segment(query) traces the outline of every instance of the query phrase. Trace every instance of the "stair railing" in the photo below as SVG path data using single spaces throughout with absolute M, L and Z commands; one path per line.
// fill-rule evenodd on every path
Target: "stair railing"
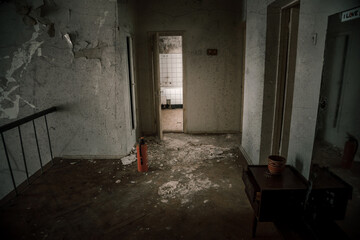
M 43 166 L 37 134 L 35 122 L 34 120 L 39 118 L 44 117 L 50 153 L 52 164 L 54 164 L 53 159 L 53 155 L 50 136 L 49 131 L 46 115 L 56 111 L 58 107 L 52 107 L 47 109 L 31 115 L 4 125 L 0 127 L 0 131 L 1 137 L 3 144 L 4 150 L 8 165 L 15 193 L 18 195 L 17 187 L 11 165 L 7 148 L 5 140 L 3 133 L 11 129 L 18 128 L 19 135 L 22 154 L 27 179 L 27 183 L 30 184 L 29 179 L 29 175 L 23 142 L 21 131 L 21 125 L 22 125 L 31 121 L 33 126 L 35 139 L 37 148 L 38 155 L 40 163 L 41 171 L 41 175 L 43 172 Z

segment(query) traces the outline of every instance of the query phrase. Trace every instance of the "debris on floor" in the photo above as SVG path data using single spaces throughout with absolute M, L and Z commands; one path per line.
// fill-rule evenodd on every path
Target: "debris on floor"
M 245 159 L 241 157 L 238 146 L 240 140 L 238 135 L 205 135 L 165 134 L 162 141 L 149 137 L 145 138 L 148 148 L 149 169 L 148 173 L 138 173 L 135 152 L 119 160 L 98 159 L 98 161 L 76 160 L 76 165 L 71 165 L 75 160 L 66 159 L 59 161 L 23 193 L 12 202 L 10 207 L 1 209 L 0 229 L 10 239 L 26 239 L 43 236 L 40 232 L 46 233 L 48 239 L 117 239 L 120 235 L 122 239 L 251 239 L 252 210 L 244 191 L 244 187 L 241 177 L 243 166 L 247 164 Z M 278 239 L 278 235 L 272 226 L 269 231 L 260 234 Z M 23 211 L 31 205 L 31 210 Z
M 127 156 L 122 158 L 121 157 L 121 161 L 123 165 L 129 165 L 137 160 L 136 155 L 137 154 L 131 154 Z

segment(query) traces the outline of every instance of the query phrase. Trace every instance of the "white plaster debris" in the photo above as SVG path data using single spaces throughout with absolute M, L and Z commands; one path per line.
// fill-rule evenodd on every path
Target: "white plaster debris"
M 135 184 L 137 182 L 135 181 L 131 181 L 132 184 Z
M 117 184 L 121 182 L 122 181 L 119 179 L 114 182 Z
M 152 180 L 150 180 L 145 183 L 148 184 L 152 183 Z
M 136 161 L 136 155 L 134 154 L 130 154 L 132 155 L 129 155 L 125 157 L 121 158 L 121 161 L 123 165 L 128 165 Z
M 74 165 L 78 162 L 72 162 L 69 164 Z
M 37 50 L 37 55 L 38 57 L 42 56 L 42 50 L 43 49 L 39 48 Z
M 193 194 L 200 191 L 211 188 L 211 181 L 207 178 L 203 179 L 190 179 L 190 181 L 185 181 L 187 182 L 182 183 L 179 181 L 170 181 L 166 183 L 159 187 L 158 192 L 158 193 L 162 199 L 161 201 L 165 199 L 176 198 L 180 198 L 181 203 L 182 205 L 188 203 Z
M 183 205 L 189 202 L 189 199 L 181 199 L 181 204 Z
M 171 197 L 175 196 L 176 192 L 175 193 L 178 183 L 179 185 L 179 181 L 172 181 L 168 182 L 159 187 L 158 192 L 158 194 L 164 198 L 173 198 Z
M 198 169 L 203 166 L 203 160 L 207 164 L 211 165 L 215 162 L 222 162 L 227 163 L 227 158 L 235 156 L 236 146 L 229 145 L 223 146 L 213 145 L 203 141 L 194 141 L 185 137 L 181 139 L 166 138 L 166 135 L 163 142 L 159 142 L 155 139 L 147 138 L 147 142 L 152 143 L 152 147 L 149 148 L 148 153 L 148 157 L 158 166 L 165 166 L 169 168 L 172 173 L 168 178 L 168 180 L 158 188 L 159 203 L 165 203 L 175 198 L 183 206 L 187 206 L 191 207 L 191 203 L 194 195 L 202 191 L 212 188 L 219 189 L 219 182 L 212 182 L 205 175 L 199 174 Z M 224 186 L 232 187 L 229 182 L 225 183 L 223 179 Z M 208 202 L 208 199 L 204 199 L 204 204 Z M 186 168 L 180 167 L 184 165 L 186 165 Z M 165 147 L 166 153 L 164 154 L 164 149 Z M 178 149 L 182 149 L 182 151 L 177 151 Z M 154 173 L 158 175 L 159 171 Z
M 174 149 L 174 150 L 180 147 L 186 147 L 187 151 L 180 151 L 177 157 L 168 163 L 175 164 L 179 161 L 184 162 L 191 162 L 195 160 L 201 161 L 202 160 L 225 158 L 230 154 L 224 152 L 231 150 L 231 148 L 224 147 L 220 147 L 208 144 L 204 145 L 200 143 L 189 143 L 176 139 L 172 139 L 172 141 L 167 142 L 167 148 Z M 156 158 L 157 152 L 153 152 L 149 151 L 148 154 L 150 160 Z
M 73 44 L 68 33 L 67 33 L 63 35 L 63 37 L 66 41 L 68 44 L 71 50 L 72 48 L 73 50 Z

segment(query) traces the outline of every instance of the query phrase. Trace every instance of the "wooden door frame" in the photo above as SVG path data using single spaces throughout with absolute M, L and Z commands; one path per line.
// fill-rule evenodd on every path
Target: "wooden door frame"
M 277 0 L 270 4 L 267 9 L 267 24 L 266 35 L 265 68 L 263 102 L 262 118 L 261 129 L 260 158 L 259 160 L 260 164 L 266 164 L 268 155 L 273 154 L 273 140 L 275 116 L 276 108 L 275 108 L 277 92 L 276 89 L 279 76 L 279 56 L 281 49 L 280 45 L 281 15 L 282 10 L 296 5 L 300 4 L 300 0 Z M 289 115 L 288 124 L 290 129 L 291 109 L 288 110 Z M 294 67 L 295 67 L 296 55 L 293 55 L 294 63 Z M 285 153 L 283 157 L 288 157 Z M 294 69 L 293 76 L 295 73 L 295 68 Z M 296 35 L 296 41 L 297 39 L 297 33 Z M 290 130 L 288 129 L 288 134 Z
M 243 118 L 244 100 L 244 93 L 245 75 L 245 63 L 246 45 L 246 21 L 243 21 L 240 26 L 240 30 L 243 36 L 241 44 L 243 45 L 241 46 L 242 52 L 242 61 L 241 66 L 242 70 L 241 79 L 241 101 L 240 120 L 240 131 L 242 135 L 243 129 Z M 240 143 L 241 145 L 242 138 L 240 138 Z
M 279 55 L 278 59 L 279 63 L 278 70 L 278 76 L 276 86 L 276 88 L 274 122 L 271 154 L 281 155 L 286 157 L 288 152 L 289 138 L 289 133 L 290 129 L 293 94 L 295 73 L 297 38 L 298 34 L 299 12 L 299 3 L 292 3 L 291 5 L 281 9 Z
M 150 63 L 151 69 L 150 73 L 153 85 L 153 93 L 154 97 L 153 102 L 153 106 L 155 114 L 155 119 L 156 132 L 160 139 L 163 139 L 162 133 L 162 129 L 159 129 L 159 126 L 161 126 L 161 104 L 160 83 L 160 78 L 159 73 L 155 74 L 154 67 L 155 66 L 154 61 L 156 61 L 159 65 L 159 55 L 154 59 L 153 53 L 154 49 L 153 43 L 153 39 L 155 35 L 162 36 L 182 36 L 182 53 L 183 75 L 183 132 L 187 134 L 187 124 L 186 111 L 187 107 L 186 94 L 186 65 L 185 63 L 186 59 L 184 53 L 186 48 L 184 39 L 185 31 L 179 30 L 171 30 L 169 31 L 148 31 L 148 41 L 150 41 L 149 48 Z M 159 94 L 155 94 L 157 90 Z M 159 109 L 160 113 L 159 114 L 157 109 Z

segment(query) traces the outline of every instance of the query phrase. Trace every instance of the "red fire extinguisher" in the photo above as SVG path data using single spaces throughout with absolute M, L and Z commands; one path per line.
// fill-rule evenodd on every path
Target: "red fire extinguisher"
M 146 172 L 148 171 L 148 167 L 147 150 L 147 146 L 145 142 L 144 137 L 141 137 L 139 140 L 139 144 L 137 144 L 137 156 L 138 172 Z
M 348 139 L 345 144 L 343 157 L 342 158 L 342 166 L 345 168 L 351 168 L 352 165 L 358 148 L 358 143 L 357 139 L 349 134 L 348 135 Z

